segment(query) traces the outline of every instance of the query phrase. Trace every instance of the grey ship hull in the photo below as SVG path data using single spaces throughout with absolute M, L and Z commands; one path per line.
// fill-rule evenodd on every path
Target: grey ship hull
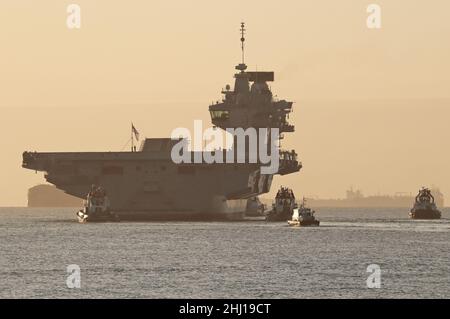
M 100 185 L 105 189 L 111 202 L 111 210 L 118 214 L 121 220 L 138 219 L 234 219 L 243 217 L 246 206 L 246 199 L 269 191 L 273 175 L 260 175 L 260 164 L 176 164 L 171 160 L 170 154 L 174 141 L 167 139 L 146 139 L 139 152 L 86 152 L 36 153 L 24 152 L 23 157 L 23 167 L 38 171 L 44 171 L 46 180 L 67 193 L 84 199 L 93 184 Z

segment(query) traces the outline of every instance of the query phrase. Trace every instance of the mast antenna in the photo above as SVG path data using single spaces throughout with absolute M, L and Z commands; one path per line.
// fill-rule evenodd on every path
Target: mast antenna
M 241 30 L 240 28 L 241 33 L 241 37 L 240 41 L 241 41 L 242 58 L 242 64 L 244 64 L 244 51 L 245 33 L 246 29 L 245 28 L 245 22 L 241 22 Z
M 135 151 L 134 150 L 134 144 L 133 129 L 133 123 L 131 123 L 131 152 Z

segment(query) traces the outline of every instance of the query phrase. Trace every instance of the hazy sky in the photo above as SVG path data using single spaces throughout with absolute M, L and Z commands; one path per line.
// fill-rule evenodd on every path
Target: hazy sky
M 275 178 L 273 190 L 280 184 L 292 186 L 297 194 L 340 198 L 351 184 L 367 193 L 416 192 L 421 185 L 440 185 L 450 204 L 450 127 L 450 2 L 446 0 L 415 0 L 365 1 L 359 0 L 261 1 L 174 1 L 2 0 L 0 4 L 0 146 L 2 150 L 2 162 L 0 166 L 0 206 L 25 205 L 27 188 L 44 181 L 43 174 L 20 168 L 23 150 L 52 151 L 120 150 L 129 137 L 129 122 L 133 120 L 143 136 L 167 138 L 175 127 L 192 127 L 194 119 L 202 119 L 209 124 L 208 104 L 220 98 L 220 89 L 233 80 L 234 67 L 240 60 L 239 24 L 243 19 L 247 24 L 246 61 L 251 69 L 276 71 L 272 90 L 278 97 L 296 101 L 291 122 L 296 125 L 296 133 L 286 135 L 284 146 L 297 149 L 305 168 L 298 174 Z M 81 5 L 81 30 L 71 30 L 66 27 L 66 8 L 71 2 Z M 382 29 L 368 29 L 366 8 L 371 3 L 380 4 L 382 11 Z

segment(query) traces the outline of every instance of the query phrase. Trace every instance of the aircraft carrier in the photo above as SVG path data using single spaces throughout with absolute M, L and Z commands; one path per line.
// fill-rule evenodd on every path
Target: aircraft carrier
M 45 179 L 68 194 L 85 199 L 93 184 L 101 186 L 106 192 L 110 200 L 111 210 L 118 214 L 121 220 L 151 219 L 174 219 L 178 220 L 207 219 L 238 219 L 244 217 L 247 199 L 269 192 L 274 174 L 283 175 L 298 172 L 302 167 L 294 150 L 285 151 L 277 149 L 279 156 L 278 170 L 272 174 L 263 174 L 260 169 L 265 165 L 261 161 L 238 163 L 175 163 L 171 156 L 172 149 L 180 140 L 168 138 L 146 138 L 137 150 L 117 152 L 24 152 L 22 166 L 27 169 L 44 172 Z M 294 132 L 294 126 L 288 123 L 287 118 L 292 109 L 292 102 L 274 98 L 267 82 L 274 81 L 274 72 L 248 72 L 244 59 L 244 23 L 241 23 L 241 37 L 242 61 L 236 67 L 235 81 L 233 90 L 228 86 L 223 92 L 223 100 L 209 106 L 212 123 L 215 127 L 225 130 L 229 128 L 279 128 L 280 140 L 285 132 Z M 197 151 L 190 151 L 192 158 L 205 158 Z M 234 152 L 236 148 L 234 143 L 230 150 L 217 150 L 225 153 Z M 249 158 L 249 148 L 245 147 L 245 157 Z M 270 139 L 266 139 L 264 143 L 269 143 Z

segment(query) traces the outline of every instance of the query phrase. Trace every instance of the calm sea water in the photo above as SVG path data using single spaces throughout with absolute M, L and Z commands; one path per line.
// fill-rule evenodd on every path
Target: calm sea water
M 443 219 L 436 221 L 416 221 L 408 219 L 407 210 L 399 209 L 319 209 L 316 216 L 321 220 L 320 228 L 289 228 L 283 223 L 267 223 L 260 221 L 230 222 L 166 222 L 78 224 L 75 220 L 74 209 L 54 209 L 0 208 L 0 297 L 7 298 L 254 298 L 450 298 L 450 210 L 444 210 Z M 366 284 L 367 268 L 371 263 L 381 266 L 381 289 L 369 289 Z M 68 289 L 66 283 L 68 264 L 78 264 L 81 270 L 81 289 Z

